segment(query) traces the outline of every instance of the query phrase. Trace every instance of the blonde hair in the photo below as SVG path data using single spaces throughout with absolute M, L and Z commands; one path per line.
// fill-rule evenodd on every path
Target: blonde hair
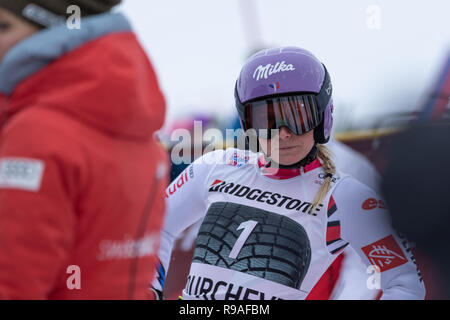
M 331 150 L 325 145 L 320 144 L 317 146 L 318 150 L 317 157 L 321 163 L 323 168 L 325 172 L 325 180 L 316 195 L 312 203 L 311 207 L 310 212 L 314 212 L 316 208 L 323 200 L 327 194 L 330 188 L 331 184 L 332 178 L 336 172 L 336 168 L 332 158 L 333 155 Z

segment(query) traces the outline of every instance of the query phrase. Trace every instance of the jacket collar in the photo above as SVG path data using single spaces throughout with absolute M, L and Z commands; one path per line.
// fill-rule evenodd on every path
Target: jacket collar
M 313 170 L 322 166 L 320 162 L 317 158 L 307 165 L 300 168 L 288 169 L 272 167 L 270 166 L 270 162 L 266 162 L 264 155 L 261 155 L 258 159 L 258 166 L 262 174 L 269 178 L 276 180 L 283 180 L 293 178 L 300 175 Z
M 81 28 L 71 30 L 65 24 L 46 29 L 20 42 L 10 50 L 4 58 L 0 66 L 0 93 L 9 96 L 22 81 L 44 68 L 53 61 L 83 45 L 88 42 L 111 33 L 131 30 L 131 26 L 125 17 L 119 13 L 106 13 L 82 19 Z

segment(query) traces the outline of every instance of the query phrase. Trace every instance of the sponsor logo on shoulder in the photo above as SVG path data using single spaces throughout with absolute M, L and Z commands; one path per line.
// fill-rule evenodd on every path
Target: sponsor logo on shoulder
M 372 210 L 377 208 L 384 209 L 388 209 L 382 200 L 378 200 L 374 198 L 369 198 L 365 200 L 362 205 L 362 209 L 367 210 Z
M 193 166 L 190 166 L 189 169 L 189 176 L 192 180 L 194 177 L 194 170 Z
M 321 185 L 322 185 L 327 177 L 327 174 L 322 172 L 318 174 L 318 179 L 314 180 L 314 183 Z M 336 183 L 340 178 L 339 176 L 332 176 L 331 181 L 332 183 Z
M 41 186 L 42 178 L 45 167 L 45 163 L 41 160 L 28 158 L 2 158 L 0 161 L 0 189 L 17 189 L 38 192 Z
M 239 155 L 237 151 L 235 151 L 232 155 L 230 159 L 228 160 L 227 164 L 238 168 L 243 166 L 248 163 L 249 163 L 250 157 L 247 155 Z
M 165 190 L 165 198 L 167 198 L 172 195 L 186 183 L 189 181 L 188 176 L 188 169 L 186 169 L 178 176 L 176 180 L 171 183 L 169 187 Z M 189 173 L 190 178 L 194 178 L 192 177 L 194 176 L 192 167 L 190 167 L 189 172 Z
M 373 243 L 366 246 L 360 249 L 365 253 L 372 265 L 376 265 L 380 268 L 380 272 L 383 272 L 404 264 L 408 261 L 402 250 L 392 235 L 390 235 Z

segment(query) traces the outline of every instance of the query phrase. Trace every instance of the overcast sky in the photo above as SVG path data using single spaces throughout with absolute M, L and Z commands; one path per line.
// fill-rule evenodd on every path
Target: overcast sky
M 345 113 L 345 117 L 356 119 L 366 119 L 382 113 L 390 113 L 397 109 L 410 110 L 415 108 L 420 98 L 431 85 L 450 48 L 450 1 L 446 0 L 291 0 L 166 0 L 162 1 L 146 0 L 125 0 L 120 9 L 129 17 L 156 70 L 168 104 L 168 121 L 179 115 L 194 112 L 215 112 L 222 117 L 234 112 L 233 92 L 235 80 L 246 57 L 254 47 L 299 46 L 311 51 L 327 66 L 333 80 L 336 112 L 339 117 L 339 105 L 350 105 L 354 108 L 352 113 Z

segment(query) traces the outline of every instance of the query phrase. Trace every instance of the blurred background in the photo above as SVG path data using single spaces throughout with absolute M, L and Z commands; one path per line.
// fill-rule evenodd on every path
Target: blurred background
M 306 48 L 315 54 L 327 67 L 332 77 L 334 88 L 336 131 L 369 129 L 379 125 L 387 115 L 416 110 L 430 89 L 450 50 L 450 23 L 448 17 L 450 2 L 445 0 L 422 1 L 418 0 L 345 0 L 341 1 L 325 0 L 310 1 L 298 0 L 236 0 L 220 1 L 196 0 L 187 2 L 174 0 L 158 1 L 127 0 L 119 9 L 125 12 L 131 19 L 138 34 L 154 63 L 168 103 L 168 120 L 194 112 L 212 113 L 217 117 L 226 118 L 234 114 L 233 88 L 241 66 L 249 54 L 260 48 L 291 45 Z
M 126 0 L 119 8 L 130 18 L 140 39 L 151 58 L 167 101 L 166 125 L 161 132 L 161 139 L 169 151 L 175 142 L 169 140 L 172 130 L 182 128 L 192 132 L 194 120 L 202 121 L 204 130 L 211 127 L 221 129 L 238 128 L 233 93 L 235 82 L 241 67 L 250 54 L 262 48 L 284 46 L 297 46 L 309 50 L 325 64 L 330 73 L 334 89 L 334 137 L 366 157 L 381 174 L 387 165 L 386 149 L 397 135 L 412 124 L 423 124 L 449 118 L 450 74 L 450 0 L 343 0 L 339 1 L 325 0 L 308 1 L 304 0 L 238 0 L 216 1 L 207 0 L 177 1 L 173 0 L 159 1 Z M 188 230 L 178 244 L 173 259 L 177 259 L 178 273 L 172 270 L 166 288 L 166 297 L 175 298 L 183 285 L 196 232 Z M 439 281 L 430 258 L 420 258 L 424 250 L 416 255 L 426 283 L 431 283 L 432 291 L 428 290 L 427 298 L 443 297 L 439 292 Z M 186 166 L 173 165 L 172 180 Z M 227 141 L 225 147 L 234 143 Z

